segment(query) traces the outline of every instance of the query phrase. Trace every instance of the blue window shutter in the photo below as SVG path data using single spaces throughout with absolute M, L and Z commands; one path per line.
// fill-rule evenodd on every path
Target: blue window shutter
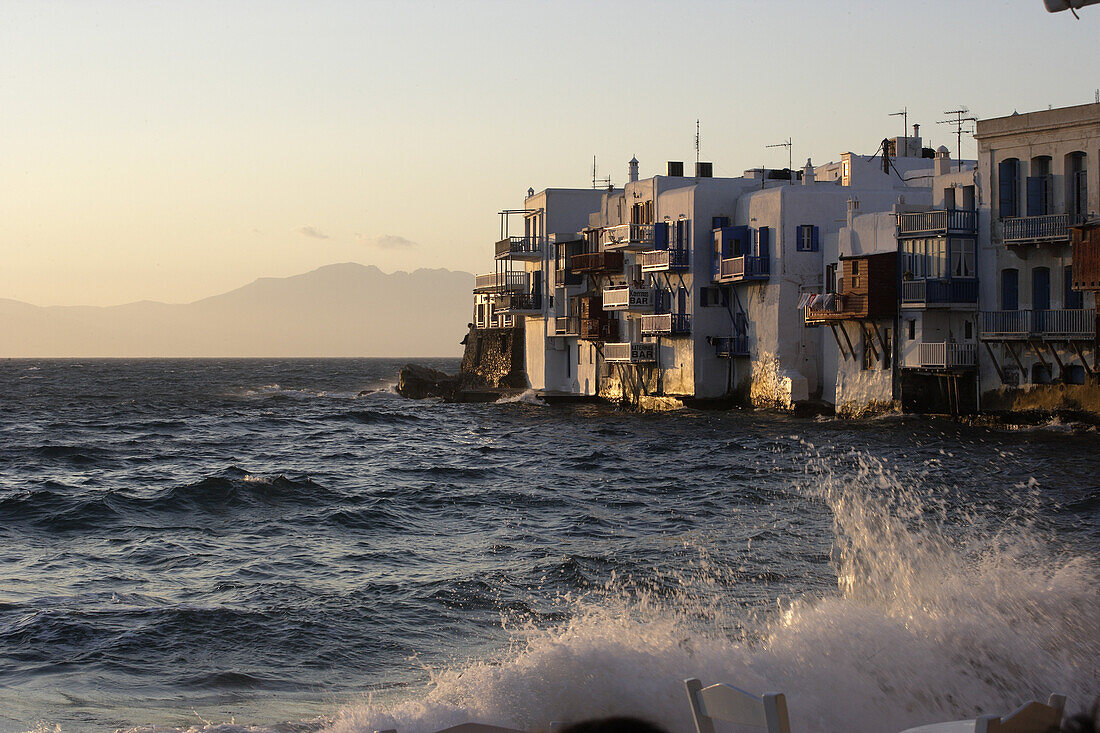
M 1001 161 L 998 167 L 998 191 L 999 195 L 998 210 L 1001 218 L 1018 216 L 1016 196 L 1017 178 L 1016 160 Z
M 665 222 L 661 222 L 654 225 L 654 247 L 658 250 L 664 250 L 668 248 L 668 224 Z
M 1051 305 L 1050 290 L 1050 270 L 1046 267 L 1037 267 L 1032 269 L 1032 310 L 1049 310 Z
M 811 251 L 815 252 L 819 251 L 819 229 L 816 225 L 812 226 L 811 234 L 812 240 L 811 247 Z
M 1072 266 L 1066 266 L 1064 269 L 1064 308 L 1069 309 L 1083 309 L 1083 292 L 1073 290 L 1072 283 Z
M 1033 176 L 1027 178 L 1026 182 L 1027 196 L 1027 216 L 1038 216 L 1042 214 L 1043 192 L 1043 177 Z
M 796 228 L 796 250 L 801 251 L 803 250 L 803 243 L 804 239 L 803 234 L 803 229 L 804 225 L 797 225 Z
M 770 231 L 769 227 L 761 227 L 758 229 L 757 240 L 757 256 L 764 258 L 766 261 L 769 257 L 770 239 Z
M 712 218 L 712 229 L 718 229 L 730 226 L 729 225 L 729 218 L 724 216 L 716 216 Z
M 733 257 L 750 254 L 749 249 L 751 241 L 751 233 L 749 227 L 745 226 L 736 226 L 729 228 L 732 233 L 731 239 L 737 243 L 733 246 L 733 250 L 729 256 Z

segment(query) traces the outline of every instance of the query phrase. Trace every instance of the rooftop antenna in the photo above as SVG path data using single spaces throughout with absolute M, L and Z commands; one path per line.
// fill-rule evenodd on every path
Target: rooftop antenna
M 597 178 L 597 168 L 596 155 L 593 156 L 592 173 L 592 188 L 595 189 L 603 187 L 611 188 L 611 177 L 601 178 Z
M 698 166 L 700 155 L 700 121 L 701 120 L 697 119 L 696 124 L 695 144 L 696 162 L 696 170 L 698 170 Z
M 793 168 L 792 139 L 788 138 L 787 140 L 781 143 L 764 146 L 767 148 L 783 147 L 787 147 L 789 160 L 788 167 L 788 171 L 793 178 Z M 789 179 L 789 183 L 793 186 L 793 180 Z
M 977 118 L 973 116 L 966 117 L 962 116 L 970 112 L 965 106 L 958 109 L 944 112 L 945 115 L 955 115 L 955 119 L 951 119 L 938 121 L 938 124 L 951 124 L 955 125 L 955 133 L 957 137 L 958 168 L 961 172 L 963 163 L 961 152 L 961 136 L 964 132 L 963 125 L 964 122 L 976 122 Z M 967 130 L 967 134 L 973 134 L 974 130 Z
M 887 116 L 903 116 L 903 137 L 908 135 L 907 108 L 907 106 L 900 111 L 895 113 L 891 113 Z

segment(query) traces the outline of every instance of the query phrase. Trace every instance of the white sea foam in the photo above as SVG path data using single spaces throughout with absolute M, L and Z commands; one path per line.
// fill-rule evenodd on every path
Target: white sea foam
M 517 395 L 503 396 L 496 401 L 497 404 L 521 403 L 541 406 L 545 404 L 538 395 L 536 391 L 532 389 L 527 389 Z
M 551 628 L 512 627 L 510 647 L 495 656 L 433 670 L 425 686 L 371 697 L 337 711 L 331 719 L 306 725 L 340 733 L 396 728 L 402 733 L 430 731 L 470 720 L 543 730 L 550 722 L 624 713 L 648 718 L 672 731 L 692 730 L 682 679 L 694 676 L 707 682 L 726 681 L 755 692 L 782 691 L 787 695 L 793 731 L 899 731 L 912 725 L 1012 710 L 1027 699 L 1044 699 L 1051 691 L 1068 695 L 1071 712 L 1086 707 L 1100 689 L 1100 572 L 1094 559 L 1054 556 L 1024 520 L 1005 530 L 985 521 L 980 512 L 961 518 L 935 497 L 899 480 L 880 460 L 854 455 L 836 462 L 810 460 L 801 489 L 807 500 L 826 503 L 835 517 L 837 592 L 778 603 L 775 611 L 757 616 L 743 610 L 730 572 L 707 560 L 683 573 L 680 593 L 656 597 L 619 580 L 600 593 L 570 601 L 571 619 Z M 192 730 L 212 733 L 254 729 L 208 726 Z M 1027 506 L 1034 484 L 1019 488 Z

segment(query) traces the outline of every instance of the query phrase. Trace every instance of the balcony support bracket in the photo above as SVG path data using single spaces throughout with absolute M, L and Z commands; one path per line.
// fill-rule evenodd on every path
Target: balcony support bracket
M 841 333 L 844 337 L 846 343 L 851 354 L 853 360 L 855 360 L 855 352 L 854 347 L 847 332 L 846 328 L 843 321 L 836 325 L 838 325 Z
M 1071 340 L 1069 343 L 1086 372 L 1090 377 L 1094 376 L 1094 370 L 1089 365 L 1082 351 L 1077 343 Z
M 1050 365 L 1045 358 L 1040 348 L 1036 346 L 1034 342 L 1029 341 L 1028 344 L 1035 355 L 1045 369 L 1050 370 Z
M 836 330 L 836 324 L 830 322 L 829 326 L 835 341 L 837 345 L 839 350 L 846 362 L 848 359 L 848 353 L 844 346 L 841 342 Z
M 1006 341 L 1004 345 L 1009 351 L 1015 362 L 1019 368 L 1022 376 L 1026 379 L 1028 377 L 1028 373 L 1015 350 L 1014 343 Z
M 1054 360 L 1058 365 L 1060 374 L 1065 374 L 1065 367 L 1062 361 L 1058 355 L 1057 350 L 1053 342 L 1047 342 L 1046 344 Z
M 994 366 L 1002 385 L 1006 383 L 1005 375 L 999 361 L 995 356 L 989 342 L 987 341 L 982 341 L 989 355 L 990 359 Z
M 858 324 L 861 336 L 865 342 L 871 349 L 874 360 L 878 361 L 880 357 L 878 349 L 875 344 L 874 335 L 868 331 L 868 325 L 871 331 L 874 331 L 874 326 L 863 321 L 858 321 Z

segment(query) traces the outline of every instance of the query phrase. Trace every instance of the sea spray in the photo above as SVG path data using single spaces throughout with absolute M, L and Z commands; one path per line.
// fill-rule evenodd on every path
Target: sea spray
M 1051 691 L 1068 695 L 1070 709 L 1085 707 L 1100 688 L 1095 659 L 1100 658 L 1098 572 L 1092 559 L 1053 556 L 1030 528 L 1002 529 L 975 512 L 949 513 L 944 499 L 893 473 L 881 460 L 855 453 L 840 460 L 810 459 L 801 489 L 808 500 L 824 501 L 835 515 L 837 593 L 801 599 L 762 617 L 726 600 L 722 569 L 705 562 L 696 569 L 708 577 L 679 577 L 681 592 L 662 596 L 623 581 L 571 602 L 571 619 L 551 628 L 514 629 L 512 647 L 498 656 L 434 671 L 427 685 L 385 702 L 370 702 L 341 709 L 329 728 L 336 733 L 352 733 L 392 727 L 413 733 L 473 720 L 526 728 L 545 728 L 550 722 L 616 714 L 638 715 L 678 732 L 692 729 L 681 680 L 693 675 L 707 682 L 727 681 L 757 692 L 777 690 L 787 693 L 793 729 L 808 731 L 895 731 L 918 724 L 1010 711 L 1027 699 L 1044 699 Z

